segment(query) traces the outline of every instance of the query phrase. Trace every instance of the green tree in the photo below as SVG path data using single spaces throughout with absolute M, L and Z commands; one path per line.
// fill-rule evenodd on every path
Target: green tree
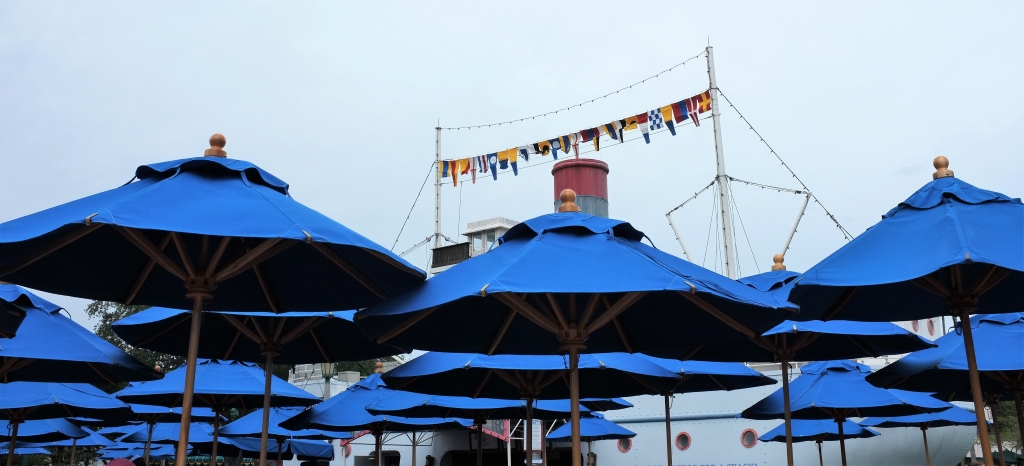
M 94 327 L 94 333 L 137 359 L 149 367 L 155 367 L 159 365 L 165 373 L 170 371 L 185 363 L 185 358 L 162 353 L 132 346 L 120 338 L 111 328 L 112 323 L 139 312 L 148 308 L 149 306 L 126 305 L 107 301 L 95 301 L 88 305 L 85 311 L 90 318 L 99 320 Z M 127 384 L 121 384 L 99 387 L 109 391 L 119 390 Z
M 999 421 L 999 432 L 1004 443 L 1011 448 L 1019 451 L 1023 445 L 1021 443 L 1021 438 L 1016 409 L 1013 401 L 998 403 L 995 408 L 995 413 Z M 992 446 L 996 445 L 995 426 L 989 425 L 989 436 Z

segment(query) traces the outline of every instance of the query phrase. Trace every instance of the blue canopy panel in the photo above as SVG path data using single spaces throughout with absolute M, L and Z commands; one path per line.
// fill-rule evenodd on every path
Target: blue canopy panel
M 820 441 L 840 441 L 838 433 L 838 423 L 830 419 L 811 420 L 805 419 L 793 419 L 792 424 L 792 442 Z M 853 421 L 845 420 L 843 424 L 843 439 L 860 438 L 868 438 L 881 435 L 877 432 Z M 769 442 L 786 442 L 785 424 L 781 424 L 758 437 L 760 441 Z
M 17 441 L 22 442 L 38 443 L 58 441 L 68 439 L 79 439 L 88 437 L 90 433 L 62 418 L 25 421 L 18 426 Z M 8 422 L 0 425 L 0 439 L 10 441 L 14 425 Z
M 352 438 L 351 433 L 338 431 L 326 431 L 315 429 L 306 429 L 292 430 L 283 428 L 279 424 L 285 420 L 300 414 L 305 409 L 301 407 L 281 407 L 271 408 L 269 419 L 268 434 L 272 437 L 280 436 L 285 438 L 319 440 L 346 439 Z M 220 428 L 220 435 L 227 437 L 237 437 L 260 436 L 262 432 L 262 423 L 263 409 L 260 408 Z
M 14 454 L 17 455 L 51 455 L 50 451 L 38 446 L 29 446 L 32 444 L 25 444 L 22 442 L 17 442 L 15 447 Z M 9 443 L 0 443 L 0 455 L 9 455 Z
M 250 338 L 235 326 L 232 321 L 246 328 L 253 335 L 278 335 L 291 338 L 274 357 L 275 363 L 286 364 L 363 360 L 394 355 L 406 352 L 388 344 L 378 345 L 370 340 L 352 320 L 355 311 L 309 312 L 292 312 L 277 314 L 270 312 L 228 312 L 213 311 L 204 313 L 199 357 L 240 360 L 252 362 L 262 362 L 266 359 L 259 341 Z M 151 308 L 115 322 L 110 327 L 127 343 L 160 352 L 183 356 L 187 354 L 190 333 L 191 315 L 190 311 L 166 308 Z
M 205 309 L 255 311 L 291 310 L 324 311 L 360 308 L 400 292 L 424 280 L 424 273 L 383 247 L 291 198 L 286 183 L 247 161 L 204 156 L 138 167 L 135 182 L 0 224 L 0 279 L 55 293 L 90 299 L 170 307 L 190 306 L 181 285 L 188 272 L 209 262 L 221 245 L 225 247 L 213 275 L 217 279 L 216 298 L 206 303 Z M 169 272 L 165 263 L 152 267 L 151 257 L 139 247 L 163 251 L 179 275 Z M 268 246 L 267 254 L 233 272 L 229 266 L 251 251 L 259 251 Z M 259 282 L 263 282 L 276 303 L 271 305 Z M 248 265 L 257 263 L 259 271 Z M 174 242 L 171 233 L 179 234 Z
M 775 384 L 777 381 L 741 363 L 731 362 L 714 362 L 690 360 L 684 361 L 640 355 L 651 360 L 675 373 L 679 374 L 686 379 L 672 389 L 671 393 L 689 393 L 724 390 L 735 390 Z
M 138 404 L 129 404 L 133 414 L 133 421 L 138 422 L 180 422 L 182 408 L 179 407 L 171 408 L 161 406 Z M 191 411 L 191 420 L 195 422 L 208 422 L 212 423 L 216 416 L 210 408 L 202 407 L 193 407 Z M 226 417 L 221 414 L 220 419 L 223 421 L 228 421 Z M 112 395 L 116 397 L 122 392 L 116 392 Z
M 760 291 L 771 292 L 779 289 L 796 279 L 800 274 L 794 271 L 782 270 L 775 270 L 767 272 L 737 279 L 740 282 Z
M 924 413 L 915 415 L 896 417 L 873 417 L 862 420 L 860 424 L 865 426 L 882 428 L 901 427 L 925 427 L 929 428 L 962 425 L 976 425 L 977 419 L 976 414 L 958 407 L 954 406 L 946 410 L 932 413 Z
M 0 338 L 12 338 L 23 320 L 27 309 L 40 309 L 46 311 L 54 311 L 60 309 L 60 307 L 41 298 L 16 285 L 0 282 Z
M 265 382 L 264 370 L 254 364 L 235 361 L 204 360 L 197 362 L 194 395 L 194 405 L 220 409 L 237 408 L 248 409 L 261 407 L 263 403 Z M 167 374 L 163 379 L 129 386 L 117 393 L 117 397 L 127 402 L 164 406 L 177 406 L 180 402 L 185 381 L 186 366 L 182 366 Z M 319 398 L 275 376 L 271 378 L 271 406 L 307 406 L 320 402 Z
M 827 361 L 808 364 L 802 368 L 803 375 L 790 382 L 790 404 L 793 419 L 829 419 L 880 416 L 899 416 L 947 410 L 951 405 L 924 394 L 897 390 L 886 390 L 873 386 L 863 379 L 871 370 L 866 366 L 848 361 Z M 783 415 L 783 396 L 781 388 L 742 412 L 741 417 L 749 419 L 781 419 Z
M 99 434 L 99 432 L 86 428 L 81 428 L 89 435 L 86 438 L 68 439 L 44 443 L 35 442 L 35 445 L 43 447 L 69 447 L 73 446 L 82 447 L 106 447 L 115 445 L 115 442 L 111 441 Z M 21 438 L 21 434 L 19 431 L 19 438 Z
M 813 267 L 789 285 L 789 299 L 801 306 L 798 320 L 839 319 L 866 321 L 902 321 L 928 318 L 949 313 L 947 299 L 952 282 L 951 266 L 957 266 L 966 291 L 981 285 L 978 309 L 988 313 L 1019 312 L 1019 290 L 1024 289 L 1024 217 L 1024 206 L 1019 199 L 977 188 L 956 178 L 946 177 L 932 181 L 887 214 L 876 224 Z
M 281 427 L 292 430 L 311 428 L 335 431 L 346 431 L 367 430 L 401 432 L 434 429 L 460 429 L 472 425 L 472 421 L 464 419 L 444 418 L 409 418 L 387 415 L 373 415 L 367 411 L 366 407 L 388 397 L 410 400 L 423 399 L 421 394 L 389 389 L 381 379 L 379 374 L 373 374 L 357 383 L 352 385 L 343 392 L 307 409 L 298 415 L 280 423 Z
M 130 443 L 122 442 L 113 446 L 102 449 L 97 452 L 98 456 L 103 459 L 129 458 L 143 456 L 145 445 L 144 443 Z M 150 450 L 150 458 L 168 458 L 175 456 L 175 446 L 170 444 L 152 444 Z M 186 452 L 193 452 L 193 447 L 188 444 Z
M 700 360 L 719 361 L 772 362 L 778 361 L 775 350 L 783 350 L 790 355 L 790 361 L 815 361 L 870 357 L 895 354 L 903 354 L 935 347 L 933 343 L 890 322 L 861 322 L 834 320 L 830 321 L 785 321 L 764 333 L 761 341 L 757 342 L 750 340 L 718 344 L 693 346 L 666 355 Z M 764 346 L 770 343 L 774 348 Z
M 152 440 L 152 444 L 175 444 L 180 439 L 180 423 L 158 423 L 153 427 Z M 210 424 L 194 422 L 190 424 L 188 443 L 194 446 L 209 445 L 213 443 L 213 428 Z M 148 437 L 148 426 L 143 424 L 135 431 L 127 435 L 117 439 L 118 442 L 145 443 Z M 231 445 L 226 438 L 218 438 L 218 445 Z
M 535 390 L 537 399 L 567 399 L 571 397 L 564 376 L 568 374 L 568 360 L 562 356 L 522 355 L 487 355 L 463 353 L 428 352 L 383 374 L 383 379 L 396 388 L 417 393 L 451 396 L 472 396 L 498 399 L 517 400 L 523 398 L 523 394 Z M 678 373 L 669 370 L 643 355 L 623 353 L 604 353 L 579 356 L 579 369 L 581 397 L 605 398 L 657 393 L 652 387 L 667 391 L 679 385 L 681 379 Z M 493 372 L 498 370 L 511 373 L 528 382 L 529 387 L 516 386 Z
M 0 294 L 6 289 L 11 292 L 12 286 L 22 299 L 26 297 L 33 302 L 41 302 L 40 307 L 25 308 L 25 317 L 15 338 L 0 338 L 0 359 L 7 361 L 20 360 L 31 361 L 11 369 L 0 369 L 0 381 L 6 383 L 15 381 L 105 383 L 120 381 L 138 381 L 159 379 L 161 374 L 143 364 L 128 354 L 75 322 L 60 312 L 60 308 L 37 297 L 20 287 L 13 285 L 0 285 Z
M 957 332 L 951 332 L 935 340 L 937 347 L 910 354 L 870 375 L 867 380 L 874 385 L 917 391 L 932 391 L 939 392 L 938 398 L 949 401 L 971 401 L 970 384 L 963 336 Z M 976 357 L 979 371 L 983 373 L 980 379 L 982 392 L 988 395 L 1006 394 L 1014 390 L 1022 390 L 1020 373 L 1024 370 L 1024 313 L 1008 313 L 1004 314 L 983 314 L 972 316 L 970 320 L 973 333 Z
M 38 419 L 50 419 L 70 416 L 85 417 L 97 419 L 109 419 L 113 423 L 131 416 L 130 408 L 120 401 L 89 384 L 69 384 L 34 382 L 12 382 L 0 385 L 0 412 L 6 419 L 19 418 L 31 420 Z
M 592 441 L 607 440 L 629 438 L 636 436 L 635 433 L 603 418 L 591 417 L 580 419 L 580 437 L 581 441 Z M 545 439 L 554 442 L 567 442 L 571 441 L 571 425 L 566 423 L 548 434 Z
M 581 398 L 580 401 L 581 406 L 591 411 L 610 411 L 630 408 L 634 406 L 633 404 L 621 398 Z
M 759 334 L 793 314 L 791 304 L 639 242 L 642 234 L 625 222 L 575 213 L 554 213 L 531 219 L 509 230 L 492 251 L 463 262 L 407 292 L 357 313 L 356 319 L 372 336 L 385 337 L 399 346 L 426 350 L 502 354 L 559 354 L 563 351 L 554 331 L 562 327 L 553 311 L 555 305 L 564 320 L 574 315 L 584 320 L 589 333 L 584 353 L 647 352 L 677 347 L 681 342 L 702 343 L 746 338 L 714 315 L 725 315 Z M 460 335 L 458 339 L 438 337 L 438 332 Z M 542 330 L 537 322 L 547 322 Z M 674 331 L 654 331 L 669 328 Z
M 331 443 L 321 440 L 286 439 L 280 444 L 272 439 L 268 443 L 268 458 L 277 458 L 279 444 L 282 449 L 282 459 L 289 460 L 296 456 L 298 460 L 334 460 L 334 450 Z M 229 441 L 240 449 L 243 455 L 259 457 L 261 438 L 233 438 Z
M 523 400 L 510 400 L 445 396 L 420 395 L 419 397 L 387 397 L 365 408 L 371 414 L 404 416 L 414 418 L 430 417 L 441 418 L 449 418 L 453 417 L 471 419 L 478 421 L 497 419 L 527 419 L 527 403 Z M 532 418 L 545 420 L 564 419 L 569 416 L 571 405 L 568 400 L 535 400 L 532 404 Z M 581 405 L 580 412 L 585 413 L 590 411 Z

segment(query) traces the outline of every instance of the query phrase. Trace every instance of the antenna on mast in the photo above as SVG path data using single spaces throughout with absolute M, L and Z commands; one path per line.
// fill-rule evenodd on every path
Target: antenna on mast
M 441 129 L 438 118 L 438 126 L 434 128 L 436 132 L 435 139 L 435 202 L 434 225 L 434 247 L 437 248 L 441 246 L 441 190 L 440 167 L 441 162 L 440 155 L 440 143 Z
M 707 54 L 709 84 L 712 106 L 712 117 L 714 133 L 717 168 L 715 180 L 719 197 L 720 212 L 722 223 L 723 252 L 725 271 L 726 276 L 733 279 L 737 278 L 736 267 L 736 258 L 731 211 L 731 205 L 729 183 L 729 178 L 726 172 L 720 124 L 719 93 L 716 81 L 713 53 L 713 49 L 710 45 L 706 48 Z

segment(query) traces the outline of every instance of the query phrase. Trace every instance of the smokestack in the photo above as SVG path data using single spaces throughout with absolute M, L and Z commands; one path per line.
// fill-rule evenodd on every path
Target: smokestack
M 556 213 L 562 202 L 559 197 L 563 189 L 572 189 L 576 194 L 575 204 L 579 206 L 583 213 L 607 218 L 609 214 L 608 202 L 607 177 L 609 170 L 608 165 L 603 161 L 591 159 L 568 159 L 555 164 L 551 172 L 554 179 L 554 209 Z

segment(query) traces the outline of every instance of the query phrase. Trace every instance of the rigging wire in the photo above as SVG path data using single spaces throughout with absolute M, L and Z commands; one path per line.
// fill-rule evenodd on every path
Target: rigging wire
M 716 194 L 717 190 L 717 186 L 712 187 L 713 200 L 711 208 L 712 208 L 711 213 L 708 224 L 708 233 L 706 238 L 704 255 L 702 259 L 702 267 L 706 265 L 707 253 L 710 242 L 712 226 L 714 223 L 717 204 L 717 200 L 718 196 Z M 712 182 L 712 185 L 716 184 Z
M 566 107 L 532 116 L 488 124 L 472 125 L 453 127 L 442 127 L 443 130 L 449 130 L 476 129 L 515 123 L 555 114 L 588 104 L 592 103 L 598 100 L 606 98 L 622 91 L 630 89 L 647 81 L 660 77 L 662 74 L 667 73 L 678 67 L 686 65 L 689 62 L 706 54 L 706 50 L 656 74 L 619 89 L 580 103 Z
M 403 223 L 401 228 L 390 250 L 393 252 L 396 245 L 409 220 L 410 217 L 421 195 L 426 184 L 434 170 L 437 162 L 433 162 L 430 167 L 422 185 L 408 213 L 406 218 Z
M 783 167 L 799 182 L 805 192 L 809 194 L 814 199 L 815 203 L 822 207 L 826 214 L 833 222 L 844 236 L 847 241 L 851 240 L 854 236 L 842 226 L 838 220 L 820 201 L 799 177 L 795 173 L 781 157 L 760 134 L 724 93 L 719 89 L 719 93 L 737 114 L 741 120 L 743 120 L 759 139 L 780 162 Z
M 758 274 L 762 273 L 759 266 L 756 254 L 755 254 L 744 223 L 735 198 L 734 192 L 731 188 L 731 183 L 729 183 L 730 198 L 743 232 L 753 259 Z M 737 258 L 737 268 L 739 265 L 739 261 Z

